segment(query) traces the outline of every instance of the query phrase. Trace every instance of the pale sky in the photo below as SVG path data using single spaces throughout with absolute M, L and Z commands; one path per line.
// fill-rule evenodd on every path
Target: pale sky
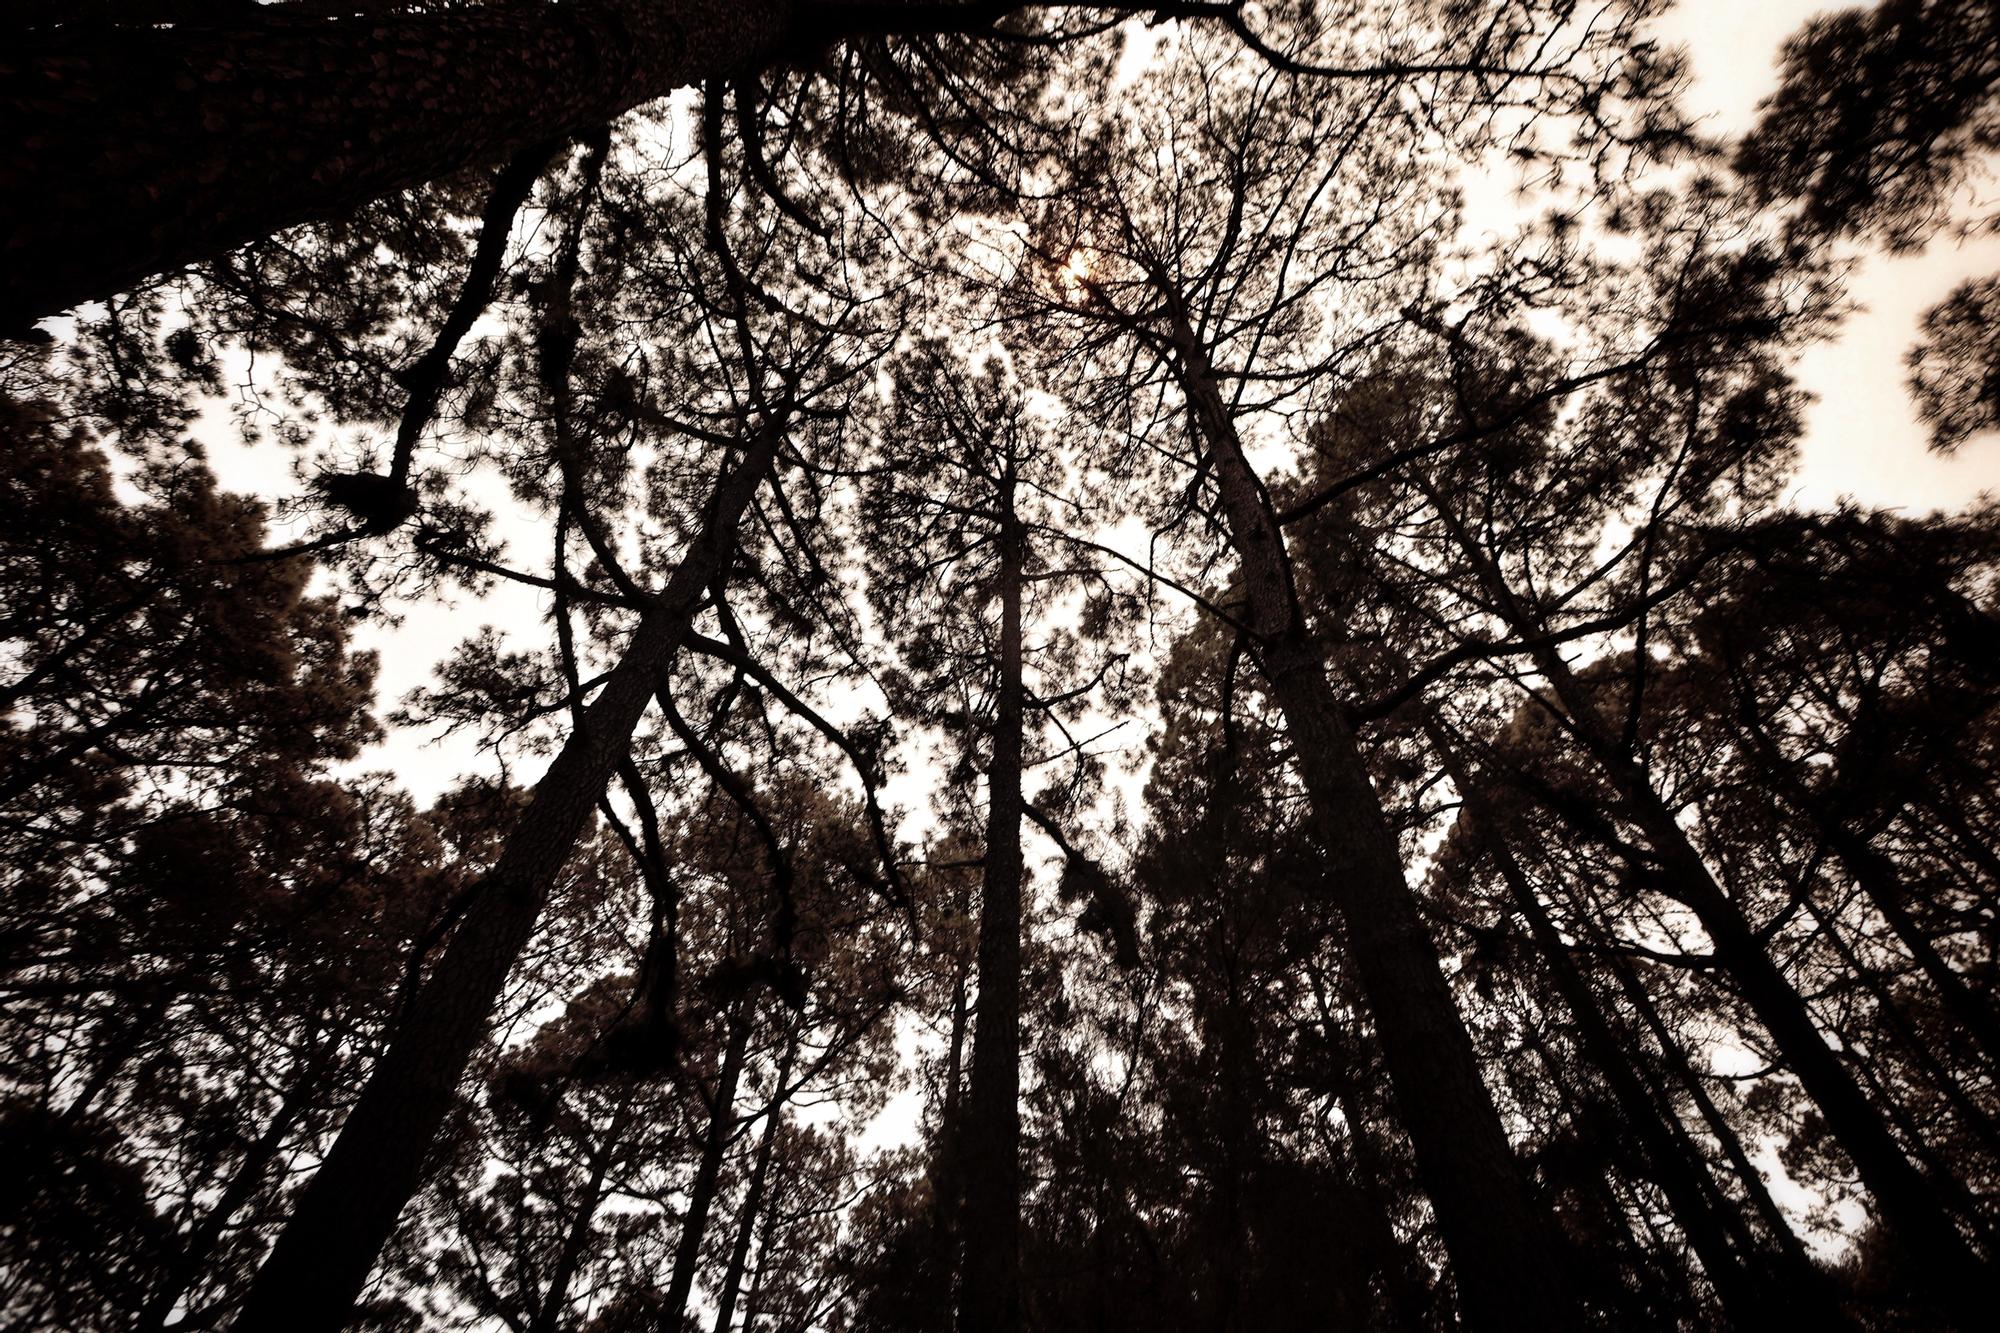
M 2000 437 L 1975 437 L 1949 458 L 1930 453 L 1904 384 L 1903 354 L 1916 340 L 1920 316 L 1965 279 L 2000 272 L 2000 236 L 1961 247 L 1944 238 L 1916 257 L 1867 257 L 1849 290 L 1866 311 L 1853 317 L 1840 337 L 1806 352 L 1797 370 L 1798 379 L 1817 399 L 1809 413 L 1794 502 L 1806 507 L 1825 507 L 1847 497 L 1871 507 L 1896 507 L 1911 513 L 1963 507 L 1985 490 L 2000 490 Z M 1686 100 L 1712 133 L 1736 137 L 1754 124 L 1756 103 L 1776 87 L 1776 60 L 1783 40 L 1815 13 L 1854 7 L 1801 0 L 1684 0 L 1656 26 L 1662 39 L 1687 46 L 1695 81 Z

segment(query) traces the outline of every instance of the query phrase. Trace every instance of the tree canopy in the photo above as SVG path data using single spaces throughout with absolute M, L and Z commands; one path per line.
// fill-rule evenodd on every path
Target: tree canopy
M 1720 144 L 1685 112 L 1686 59 L 1655 41 L 1656 0 L 1205 0 L 1138 6 L 969 0 L 74 0 L 0 19 L 0 495 L 0 1317 L 18 1329 L 765 1330 L 1982 1328 L 2000 1256 L 2000 513 L 1804 509 L 1789 497 L 1809 418 L 1800 357 L 1846 330 L 1855 264 L 1994 228 L 1980 189 L 2000 142 L 2000 25 L 1982 4 L 1911 0 L 1815 17 L 1788 42 L 1753 131 Z M 1931 448 L 1980 453 L 2000 423 L 2000 279 L 1972 277 L 1930 312 L 1903 360 Z

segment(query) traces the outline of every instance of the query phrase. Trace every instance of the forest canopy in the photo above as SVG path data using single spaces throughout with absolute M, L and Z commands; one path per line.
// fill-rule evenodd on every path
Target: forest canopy
M 1797 499 L 1815 408 L 1801 362 L 1856 330 L 1859 269 L 1999 232 L 2000 16 L 1983 0 L 1898 0 L 1813 14 L 1784 44 L 1750 130 L 1730 138 L 1690 110 L 1690 55 L 1660 38 L 1666 0 L 1166 0 L 36 0 L 0 18 L 0 1317 L 18 1330 L 1055 1333 L 1086 1330 L 1983 1329 L 2000 1271 L 2000 511 L 1987 496 L 1932 513 Z M 1907 370 L 1912 431 L 1875 447 L 1990 456 L 2000 429 L 2000 275 L 1969 274 L 1882 356 Z

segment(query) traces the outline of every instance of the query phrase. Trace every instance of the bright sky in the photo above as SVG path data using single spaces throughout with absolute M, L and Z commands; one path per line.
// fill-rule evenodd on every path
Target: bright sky
M 1797 378 L 1817 399 L 1809 414 L 1795 501 L 1805 507 L 1823 507 L 1847 497 L 1871 507 L 1897 507 L 1912 513 L 1963 507 L 1984 491 L 2000 491 L 2000 437 L 1975 438 L 1950 457 L 1930 453 L 1904 383 L 1903 353 L 1916 341 L 1920 316 L 1966 278 L 2000 272 L 2000 235 L 1961 247 L 1940 239 L 1919 257 L 1867 257 L 1850 290 L 1865 310 L 1850 321 L 1842 336 L 1805 354 Z M 1661 39 L 1687 46 L 1695 79 L 1687 100 L 1713 134 L 1737 137 L 1754 124 L 1756 103 L 1776 88 L 1776 60 L 1783 40 L 1815 13 L 1855 7 L 1802 0 L 1684 0 L 1656 26 Z

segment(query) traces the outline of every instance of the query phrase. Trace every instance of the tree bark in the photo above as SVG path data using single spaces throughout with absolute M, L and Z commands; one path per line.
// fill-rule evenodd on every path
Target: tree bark
M 377 198 L 606 124 L 624 111 L 696 81 L 752 70 L 777 52 L 793 23 L 795 0 L 492 0 L 472 7 L 380 8 L 341 18 L 245 4 L 173 25 L 75 22 L 12 34 L 0 58 L 0 102 L 8 129 L 0 138 L 0 331 L 13 333 L 32 321 L 300 223 L 338 217 Z
M 999 682 L 991 761 L 987 774 L 989 809 L 986 830 L 971 1073 L 960 1143 L 964 1196 L 961 1230 L 963 1266 L 958 1325 L 962 1333 L 1013 1333 L 1022 1326 L 1019 1281 L 1020 1164 L 1019 1143 L 1020 964 L 1023 857 L 1020 828 L 1025 808 L 1021 787 L 1024 717 L 1022 601 L 1024 542 L 1014 509 L 1011 467 L 1001 481 Z
M 1172 334 L 1180 382 L 1202 431 L 1221 494 L 1228 533 L 1238 558 L 1262 670 L 1281 713 L 1309 795 L 1314 822 L 1326 859 L 1325 884 L 1347 927 L 1348 955 L 1380 1037 L 1400 1115 L 1414 1145 L 1421 1177 L 1452 1260 L 1465 1326 L 1475 1329 L 1578 1329 L 1583 1319 L 1567 1283 L 1551 1217 L 1534 1196 L 1508 1141 L 1416 900 L 1404 878 L 1399 847 L 1297 599 L 1290 560 L 1269 494 L 1251 468 L 1203 347 L 1177 307 Z
M 584 830 L 663 672 L 670 664 L 706 590 L 734 548 L 738 523 L 772 466 L 781 432 L 775 422 L 758 431 L 738 464 L 719 478 L 702 531 L 632 635 L 624 657 L 548 769 L 449 943 L 255 1280 L 237 1328 L 247 1333 L 270 1329 L 298 1333 L 341 1328 L 402 1208 L 421 1181 L 426 1156 L 506 978 L 531 935 L 550 891 Z
M 706 1138 L 695 1178 L 690 1187 L 688 1207 L 682 1219 L 667 1298 L 659 1320 L 660 1333 L 682 1333 L 683 1318 L 691 1291 L 726 1149 L 733 1129 L 735 1097 L 752 1023 L 749 1014 L 735 1014 L 729 1019 L 729 1039 L 720 1068 Z

